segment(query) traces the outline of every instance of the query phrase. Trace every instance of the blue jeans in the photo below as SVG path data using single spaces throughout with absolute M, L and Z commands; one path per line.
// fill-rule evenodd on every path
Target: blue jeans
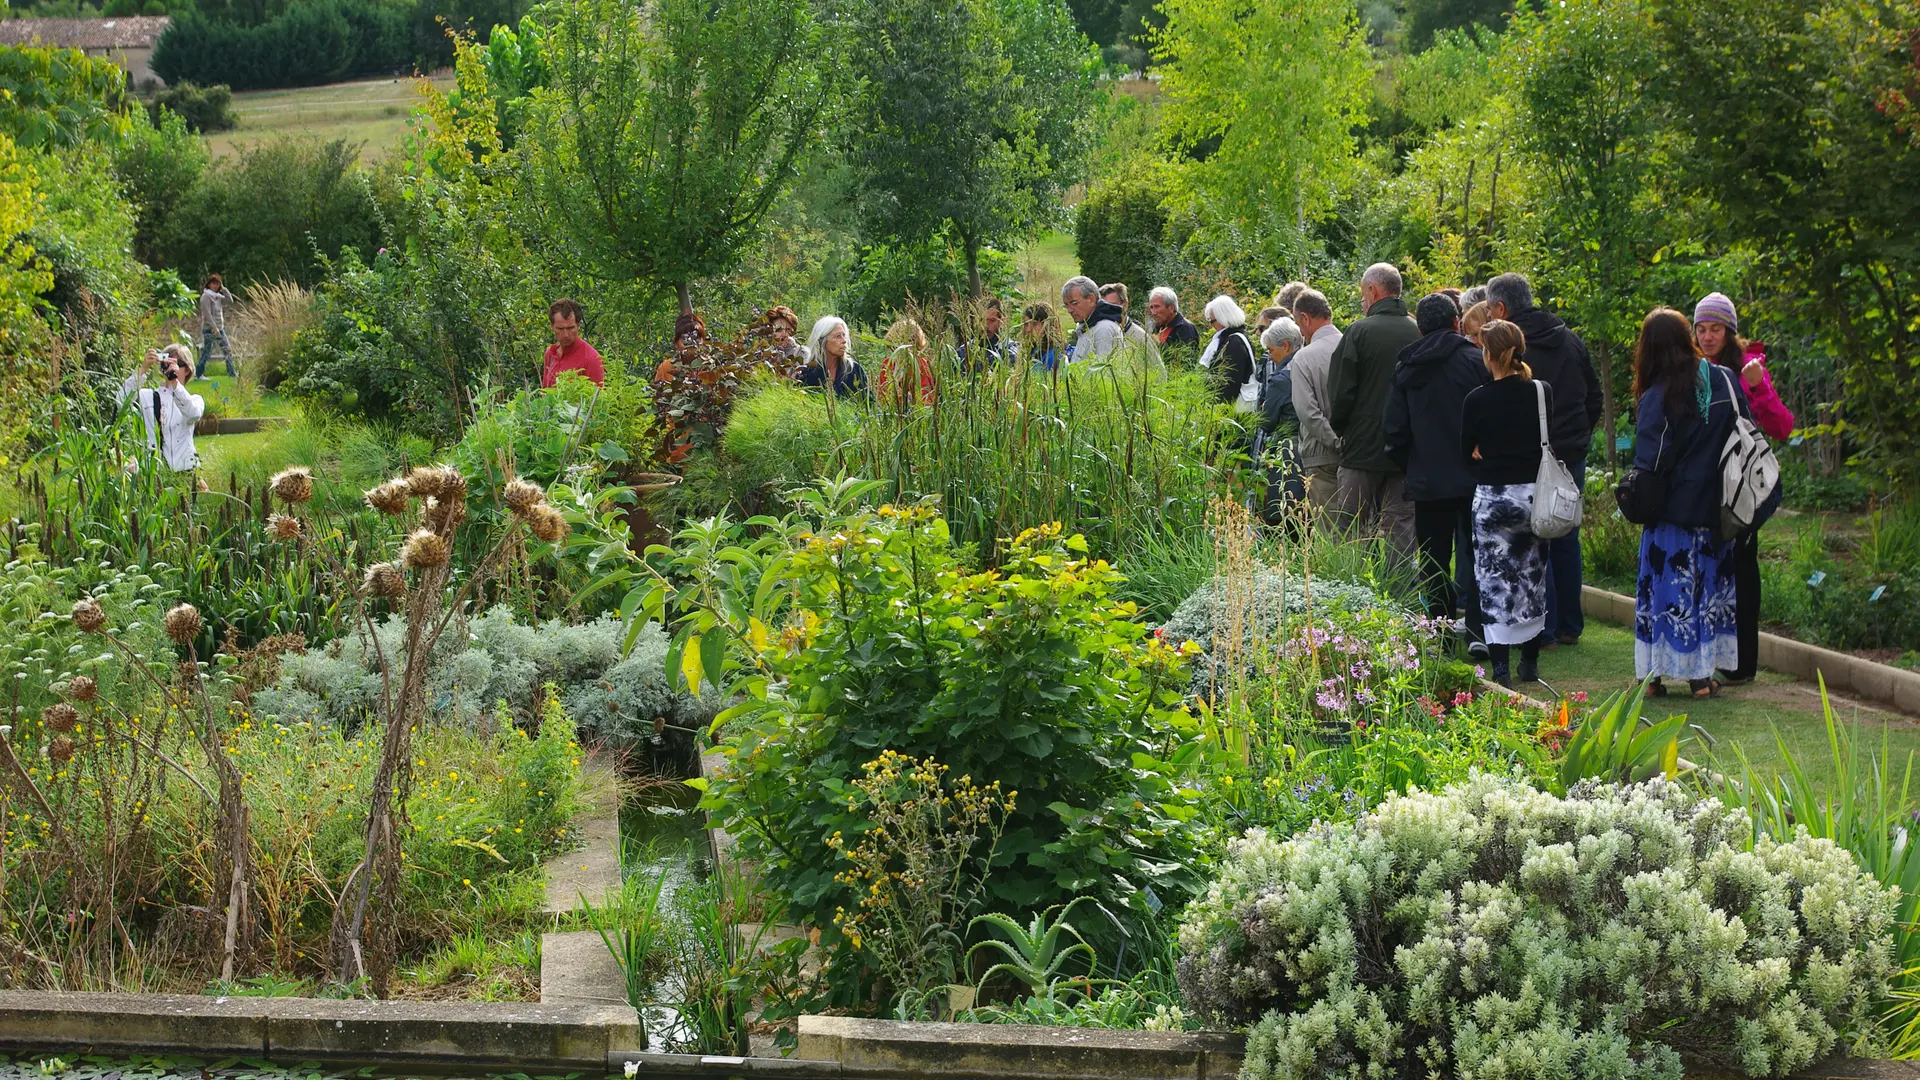
M 237 366 L 230 343 L 223 328 L 203 328 L 203 341 L 196 369 L 196 377 L 204 377 L 216 341 L 224 351 L 228 375 L 237 378 Z
M 1581 604 L 1583 571 L 1578 527 L 1564 536 L 1547 542 L 1547 574 L 1546 579 L 1548 603 L 1544 635 L 1546 639 L 1581 636 L 1584 629 L 1584 616 Z M 1584 487 L 1586 461 L 1584 455 L 1563 461 L 1577 487 Z

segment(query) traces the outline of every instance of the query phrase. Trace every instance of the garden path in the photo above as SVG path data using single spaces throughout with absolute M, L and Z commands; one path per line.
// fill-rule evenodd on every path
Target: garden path
M 1780 743 L 1816 781 L 1833 775 L 1818 686 L 1791 676 L 1763 670 L 1752 685 L 1725 688 L 1719 698 L 1698 701 L 1685 696 L 1647 699 L 1644 715 L 1657 718 L 1683 712 L 1711 737 L 1710 741 L 1691 731 L 1682 747 L 1682 755 L 1704 763 L 1715 763 L 1722 771 L 1737 770 L 1741 753 L 1760 771 L 1778 771 L 1783 765 Z M 1633 685 L 1633 637 L 1628 629 L 1589 618 L 1579 645 L 1551 650 L 1541 656 L 1542 683 L 1518 685 L 1522 692 L 1541 699 L 1583 691 L 1594 701 Z M 1836 694 L 1828 694 L 1837 719 L 1852 728 L 1859 749 L 1892 761 L 1898 776 L 1912 754 L 1920 753 L 1920 720 Z M 1920 806 L 1920 776 L 1918 772 L 1908 800 Z

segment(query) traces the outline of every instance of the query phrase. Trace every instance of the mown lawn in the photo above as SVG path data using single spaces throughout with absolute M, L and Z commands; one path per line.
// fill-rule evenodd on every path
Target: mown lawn
M 1682 695 L 1647 699 L 1645 715 L 1659 718 L 1682 712 L 1706 734 L 1690 731 L 1681 754 L 1702 764 L 1711 763 L 1724 772 L 1739 772 L 1741 754 L 1759 770 L 1778 771 L 1785 765 L 1779 748 L 1782 744 L 1815 782 L 1829 782 L 1834 774 L 1818 686 L 1764 669 L 1752 685 L 1725 688 L 1718 698 L 1697 701 Z M 1517 689 L 1542 699 L 1584 690 L 1593 701 L 1633 686 L 1633 637 L 1628 629 L 1589 618 L 1579 645 L 1543 652 L 1540 665 L 1543 684 L 1522 684 Z M 1868 751 L 1894 763 L 1897 776 L 1920 747 L 1920 720 L 1878 709 L 1854 699 L 1829 695 L 1835 715 L 1852 733 L 1863 760 Z M 1908 801 L 1920 805 L 1920 758 L 1915 758 L 1915 786 Z
M 361 144 L 362 159 L 376 159 L 398 146 L 407 132 L 410 113 L 418 99 L 417 80 L 409 78 L 384 78 L 305 88 L 235 93 L 234 110 L 240 121 L 238 129 L 209 136 L 208 145 L 216 158 L 281 135 L 308 136 L 327 140 L 342 139 Z M 450 75 L 427 80 L 443 91 L 453 85 Z

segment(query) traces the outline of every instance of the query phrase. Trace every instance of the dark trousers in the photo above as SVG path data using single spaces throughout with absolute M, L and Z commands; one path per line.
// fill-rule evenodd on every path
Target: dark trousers
M 1761 577 L 1756 533 L 1735 541 L 1732 546 L 1732 557 L 1736 603 L 1736 633 L 1738 648 L 1738 667 L 1726 674 L 1736 679 L 1752 679 L 1757 671 L 1758 638 L 1761 601 Z
M 1584 631 L 1584 617 L 1581 603 L 1583 576 L 1580 531 L 1578 526 L 1564 536 L 1546 542 L 1547 575 L 1546 579 L 1548 600 L 1544 636 L 1548 640 L 1567 637 L 1578 638 Z M 1563 461 L 1577 487 L 1584 487 L 1586 464 L 1584 455 Z
M 1462 566 L 1468 567 L 1467 580 L 1473 582 L 1471 541 L 1462 539 L 1464 522 L 1466 535 L 1471 536 L 1471 496 L 1452 499 L 1414 501 L 1414 527 L 1419 557 L 1420 581 L 1428 615 L 1451 620 L 1456 604 L 1464 604 L 1470 637 L 1480 639 L 1482 622 L 1476 587 L 1469 584 L 1466 592 L 1461 593 L 1451 567 L 1456 554 Z

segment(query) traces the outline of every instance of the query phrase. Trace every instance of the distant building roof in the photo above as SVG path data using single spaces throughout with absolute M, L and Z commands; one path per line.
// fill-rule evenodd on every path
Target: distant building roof
M 151 48 L 171 23 L 170 16 L 130 16 L 115 18 L 25 18 L 0 20 L 0 45 L 35 45 L 87 49 Z

